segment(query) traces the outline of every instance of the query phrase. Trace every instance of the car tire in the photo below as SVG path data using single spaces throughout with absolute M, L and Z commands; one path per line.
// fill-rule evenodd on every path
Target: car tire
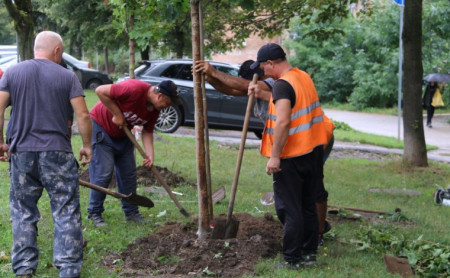
M 258 139 L 262 139 L 262 131 L 254 131 L 254 133 Z
M 102 85 L 102 82 L 101 81 L 97 79 L 92 79 L 94 80 L 90 80 L 87 84 L 86 89 L 95 90 L 98 86 Z
M 155 125 L 155 129 L 161 132 L 166 133 L 172 133 L 176 131 L 181 124 L 182 120 L 182 115 L 181 111 L 179 107 L 175 105 L 172 105 L 168 107 L 161 110 L 159 116 Z

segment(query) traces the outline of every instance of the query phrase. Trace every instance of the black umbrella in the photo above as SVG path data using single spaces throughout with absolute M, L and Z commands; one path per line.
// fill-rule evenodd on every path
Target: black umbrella
M 433 73 L 428 75 L 422 80 L 429 82 L 450 82 L 450 76 L 449 74 L 437 73 Z

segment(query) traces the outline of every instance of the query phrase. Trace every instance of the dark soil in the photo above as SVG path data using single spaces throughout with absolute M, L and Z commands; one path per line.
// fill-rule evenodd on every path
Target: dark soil
M 259 258 L 268 258 L 275 257 L 281 250 L 282 227 L 279 221 L 274 219 L 270 213 L 264 217 L 256 218 L 246 213 L 239 213 L 234 216 L 240 221 L 239 230 L 236 238 L 230 239 L 209 239 L 199 240 L 196 234 L 197 230 L 196 221 L 186 225 L 175 223 L 167 223 L 156 231 L 145 238 L 140 239 L 119 254 L 110 255 L 104 260 L 105 266 L 111 269 L 117 268 L 112 264 L 120 260 L 120 277 L 195 277 L 212 275 L 224 277 L 235 277 L 253 273 L 253 269 Z
M 152 172 L 151 170 L 143 166 L 139 166 L 137 169 L 137 182 L 139 186 L 148 187 L 155 185 L 161 186 L 157 180 L 156 176 Z M 177 186 L 181 184 L 185 185 L 188 184 L 194 186 L 196 184 L 189 183 L 183 178 L 171 172 L 167 168 L 163 168 L 155 165 L 154 167 L 159 171 L 161 175 L 169 186 Z M 80 180 L 89 181 L 89 173 L 88 169 L 80 172 L 79 176 Z M 116 187 L 116 179 L 114 174 L 108 188 L 112 188 Z
M 178 223 L 167 223 L 151 234 L 144 238 L 138 239 L 125 250 L 119 253 L 107 256 L 104 260 L 104 266 L 109 269 L 115 269 L 121 277 L 196 277 L 207 276 L 236 277 L 244 275 L 252 275 L 255 265 L 260 258 L 272 258 L 281 252 L 282 224 L 270 214 L 257 218 L 245 213 L 237 213 L 233 215 L 240 221 L 239 230 L 236 238 L 230 239 L 198 239 L 197 232 L 197 219 L 186 225 Z M 330 158 L 337 159 L 349 157 L 354 158 L 358 157 L 372 160 L 393 159 L 382 155 L 365 152 L 345 151 L 332 151 Z M 150 170 L 143 167 L 138 167 L 138 185 L 143 186 L 150 186 L 158 183 Z M 156 167 L 169 185 L 188 184 L 185 180 L 165 168 Z M 87 170 L 79 174 L 81 179 L 89 180 L 89 174 Z M 114 179 L 109 186 L 115 186 Z M 328 219 L 334 221 L 339 221 L 339 219 Z M 217 217 L 225 217 L 224 214 Z

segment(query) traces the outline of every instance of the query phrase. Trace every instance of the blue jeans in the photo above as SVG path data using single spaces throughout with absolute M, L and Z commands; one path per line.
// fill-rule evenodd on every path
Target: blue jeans
M 93 155 L 89 167 L 90 182 L 101 187 L 107 188 L 111 181 L 115 169 L 118 192 L 127 195 L 131 193 L 136 193 L 137 183 L 136 164 L 134 154 L 134 145 L 127 137 L 121 138 L 111 138 L 101 126 L 93 120 L 92 147 Z M 88 215 L 95 214 L 102 214 L 104 211 L 103 203 L 106 197 L 104 193 L 91 189 L 88 211 Z M 130 204 L 122 200 L 122 208 L 126 216 L 132 215 L 138 213 L 138 206 Z
M 80 274 L 83 261 L 83 256 L 81 218 L 79 198 L 78 171 L 78 164 L 72 153 L 52 151 L 45 152 L 19 152 L 11 154 L 10 163 L 11 184 L 10 193 L 10 207 L 12 222 L 13 239 L 12 258 L 12 269 L 16 275 L 22 275 L 37 270 L 39 251 L 37 245 L 37 223 L 41 217 L 37 205 L 45 187 L 49 196 L 54 226 L 53 256 L 55 265 L 59 270 L 60 277 L 74 277 Z

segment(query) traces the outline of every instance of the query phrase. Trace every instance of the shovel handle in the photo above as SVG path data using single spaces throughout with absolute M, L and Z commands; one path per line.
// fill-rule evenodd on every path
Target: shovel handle
M 92 184 L 83 180 L 79 179 L 79 184 L 81 185 L 89 188 L 112 196 L 119 199 L 122 199 L 128 196 L 125 195 L 117 192 L 112 191 L 97 185 Z
M 245 145 L 250 117 L 254 98 L 254 94 L 251 94 L 248 99 L 245 117 L 241 136 L 241 140 L 239 150 L 235 171 L 230 198 L 227 215 L 227 222 L 228 224 L 231 220 L 232 213 L 233 211 L 235 198 L 240 172 Z M 258 80 L 258 74 L 254 73 L 252 81 L 252 84 L 256 84 Z
M 189 214 L 181 205 L 160 173 L 156 168 L 152 166 L 151 170 L 158 180 L 162 185 L 169 195 L 180 211 L 185 217 L 189 217 L 190 215 Z M 142 157 L 147 159 L 148 157 L 143 149 L 136 140 L 135 138 L 127 126 L 123 126 L 122 128 L 134 145 L 138 150 Z

